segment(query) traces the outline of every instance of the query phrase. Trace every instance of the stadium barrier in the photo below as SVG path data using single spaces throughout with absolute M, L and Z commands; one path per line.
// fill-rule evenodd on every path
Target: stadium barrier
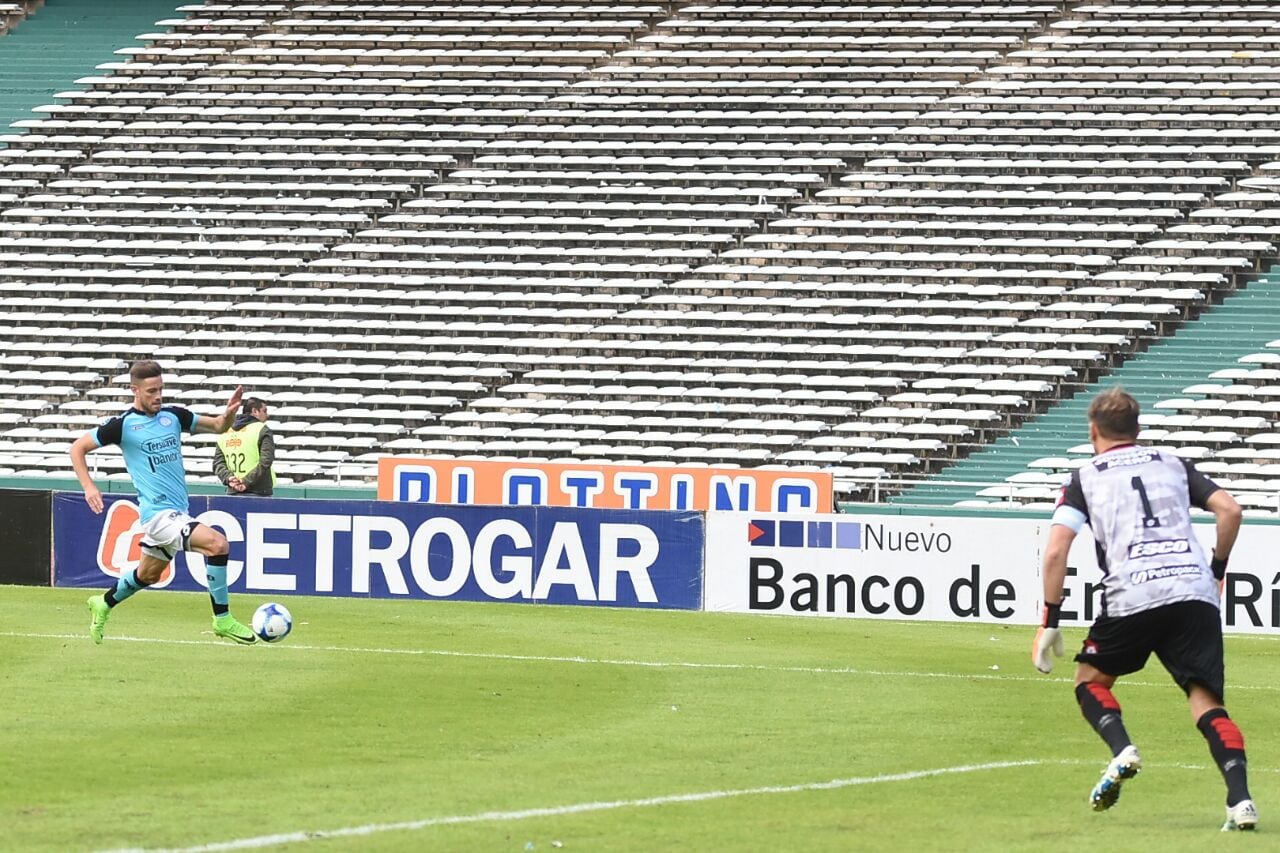
M 190 514 L 225 533 L 231 545 L 227 576 L 232 592 L 483 601 L 509 601 L 698 610 L 700 606 L 705 521 L 700 513 L 626 510 L 594 511 L 554 507 L 455 506 L 363 501 L 301 501 L 240 497 L 193 497 Z M 79 493 L 56 493 L 53 498 L 53 569 L 55 586 L 100 587 L 139 562 L 142 533 L 138 507 L 131 499 L 105 495 L 106 512 L 95 516 Z M 180 553 L 157 587 L 191 591 L 206 589 L 203 556 Z
M 1042 549 L 1048 538 L 1049 518 L 993 518 L 856 513 L 823 516 L 727 513 L 708 513 L 706 552 L 716 556 L 704 566 L 704 609 L 712 611 L 842 617 L 980 622 L 1031 625 L 1039 622 L 1042 593 L 1040 571 Z M 1280 571 L 1273 556 L 1280 553 L 1280 526 L 1251 523 L 1242 533 L 1232 554 L 1223 600 L 1224 626 L 1229 633 L 1280 633 Z M 1071 545 L 1062 623 L 1069 626 L 1088 626 L 1100 613 L 1102 589 L 1094 542 L 1086 527 Z M 1210 518 L 1194 527 L 1206 554 L 1212 549 L 1216 532 Z
M 833 478 L 830 472 L 637 465 L 606 465 L 545 462 L 482 460 L 447 460 L 391 456 L 378 459 L 378 496 L 380 500 L 455 504 L 552 506 L 594 508 L 826 513 L 833 512 Z
M 913 513 L 901 510 L 814 515 L 799 514 L 590 509 L 565 507 L 433 505 L 418 502 L 306 501 L 234 497 L 194 497 L 192 514 L 225 533 L 231 543 L 229 578 L 234 592 L 484 601 L 515 601 L 838 617 L 952 621 L 1028 625 L 1038 622 L 1041 596 L 1040 564 L 1049 526 L 1049 515 L 985 517 L 964 513 Z M 139 510 L 131 500 L 108 494 L 105 514 L 93 516 L 78 493 L 56 493 L 52 501 L 53 579 L 57 586 L 100 587 L 139 560 Z M 1280 525 L 1248 521 L 1233 553 L 1223 597 L 1224 625 L 1228 632 L 1280 633 L 1280 570 L 1272 564 L 1280 548 Z M 1087 528 L 1073 541 L 1062 621 L 1068 626 L 1087 626 L 1100 612 L 1102 587 L 1092 539 Z M 184 590 L 204 589 L 203 558 L 181 554 L 160 587 Z M 1194 525 L 1203 547 L 1212 548 L 1214 531 L 1211 518 Z
M 0 562 L 0 584 L 49 585 L 52 541 L 51 496 L 48 491 L 28 489 L 0 489 L 0 529 L 7 531 L 6 554 Z

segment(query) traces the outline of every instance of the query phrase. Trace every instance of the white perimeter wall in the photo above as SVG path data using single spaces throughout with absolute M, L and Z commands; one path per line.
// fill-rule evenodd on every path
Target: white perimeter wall
M 1038 624 L 1041 598 L 1040 561 L 1049 526 L 1048 519 L 941 517 L 867 514 L 813 516 L 730 513 L 708 513 L 703 607 L 709 611 L 812 615 L 816 616 Z M 1232 556 L 1222 608 L 1227 632 L 1280 633 L 1280 526 L 1245 525 Z M 1072 544 L 1063 625 L 1088 625 L 1098 614 L 1100 582 L 1094 543 L 1087 526 Z M 1194 526 L 1207 554 L 1215 536 L 1212 523 Z

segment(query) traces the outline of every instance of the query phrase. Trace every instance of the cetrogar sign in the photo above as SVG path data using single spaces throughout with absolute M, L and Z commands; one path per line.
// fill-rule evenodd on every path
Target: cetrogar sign
M 231 544 L 228 575 L 232 592 L 316 594 L 335 596 L 534 602 L 687 609 L 700 608 L 704 531 L 702 514 L 689 512 L 587 510 L 546 507 L 481 507 L 350 501 L 301 501 L 236 497 L 193 497 L 190 513 L 200 521 L 224 532 Z M 78 493 L 57 493 L 54 498 L 54 577 L 56 586 L 101 587 L 139 561 L 141 532 L 137 507 L 132 501 L 106 495 L 107 512 L 96 517 Z M 158 586 L 182 590 L 205 589 L 204 559 L 198 554 L 182 554 Z

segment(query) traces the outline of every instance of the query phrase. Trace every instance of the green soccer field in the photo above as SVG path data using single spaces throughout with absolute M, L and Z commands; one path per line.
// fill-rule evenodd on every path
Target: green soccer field
M 0 848 L 8 850 L 113 850 L 122 848 L 356 850 L 1023 850 L 1202 850 L 1207 843 L 1276 850 L 1268 836 L 1280 832 L 1280 771 L 1274 710 L 1280 694 L 1280 646 L 1265 638 L 1228 639 L 1228 706 L 1246 734 L 1261 829 L 1252 836 L 1221 836 L 1223 785 L 1178 690 L 1156 664 L 1116 690 L 1146 766 L 1110 813 L 1093 814 L 1084 802 L 1109 755 L 1078 714 L 1065 666 L 1050 678 L 1029 667 L 1030 628 L 742 616 L 537 606 L 291 598 L 295 633 L 279 646 L 241 647 L 213 639 L 204 597 L 177 593 L 141 594 L 115 612 L 102 647 L 88 641 L 85 592 L 0 586 Z M 241 618 L 258 602 L 232 596 Z

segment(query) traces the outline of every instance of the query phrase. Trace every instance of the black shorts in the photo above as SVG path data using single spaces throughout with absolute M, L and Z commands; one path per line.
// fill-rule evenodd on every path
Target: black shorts
M 1142 670 L 1153 651 L 1179 687 L 1188 692 L 1192 684 L 1199 684 L 1211 691 L 1221 702 L 1224 698 L 1223 643 L 1219 608 L 1203 601 L 1183 601 L 1120 617 L 1100 617 L 1091 628 L 1076 661 L 1092 666 L 1105 674 L 1117 677 Z

